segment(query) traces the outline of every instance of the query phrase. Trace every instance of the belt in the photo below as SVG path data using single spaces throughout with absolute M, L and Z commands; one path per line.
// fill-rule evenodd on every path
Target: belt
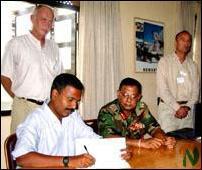
M 36 104 L 39 105 L 41 105 L 45 102 L 43 101 L 39 101 L 32 99 L 22 97 L 18 97 L 19 99 L 23 99 Z
M 181 105 L 182 104 L 187 104 L 188 101 L 177 101 L 177 103 Z M 160 97 L 160 102 L 163 102 L 164 104 L 164 102 Z

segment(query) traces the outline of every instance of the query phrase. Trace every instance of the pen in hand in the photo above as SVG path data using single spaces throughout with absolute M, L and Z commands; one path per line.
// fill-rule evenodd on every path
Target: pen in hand
M 87 147 L 84 145 L 84 148 L 89 155 L 89 153 Z

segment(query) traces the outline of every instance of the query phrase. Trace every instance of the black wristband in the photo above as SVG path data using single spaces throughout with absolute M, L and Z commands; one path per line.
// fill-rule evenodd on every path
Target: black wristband
M 63 159 L 63 161 L 64 167 L 68 167 L 69 159 L 69 157 L 68 156 L 64 156 Z

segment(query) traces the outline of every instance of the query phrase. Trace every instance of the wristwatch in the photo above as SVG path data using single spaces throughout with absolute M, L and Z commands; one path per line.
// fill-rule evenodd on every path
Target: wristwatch
M 68 156 L 64 156 L 63 159 L 63 161 L 64 167 L 68 167 L 69 159 L 69 157 Z

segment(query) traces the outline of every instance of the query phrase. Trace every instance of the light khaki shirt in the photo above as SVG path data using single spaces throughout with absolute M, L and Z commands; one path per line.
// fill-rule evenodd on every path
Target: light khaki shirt
M 168 105 L 176 111 L 178 110 L 180 106 L 177 102 L 178 101 L 187 101 L 189 102 L 185 105 L 191 107 L 198 101 L 199 93 L 199 76 L 197 66 L 191 58 L 190 56 L 187 56 L 184 62 L 181 64 L 177 57 L 175 53 L 172 54 L 161 58 L 158 64 L 157 71 L 157 96 L 162 98 L 161 99 Z

